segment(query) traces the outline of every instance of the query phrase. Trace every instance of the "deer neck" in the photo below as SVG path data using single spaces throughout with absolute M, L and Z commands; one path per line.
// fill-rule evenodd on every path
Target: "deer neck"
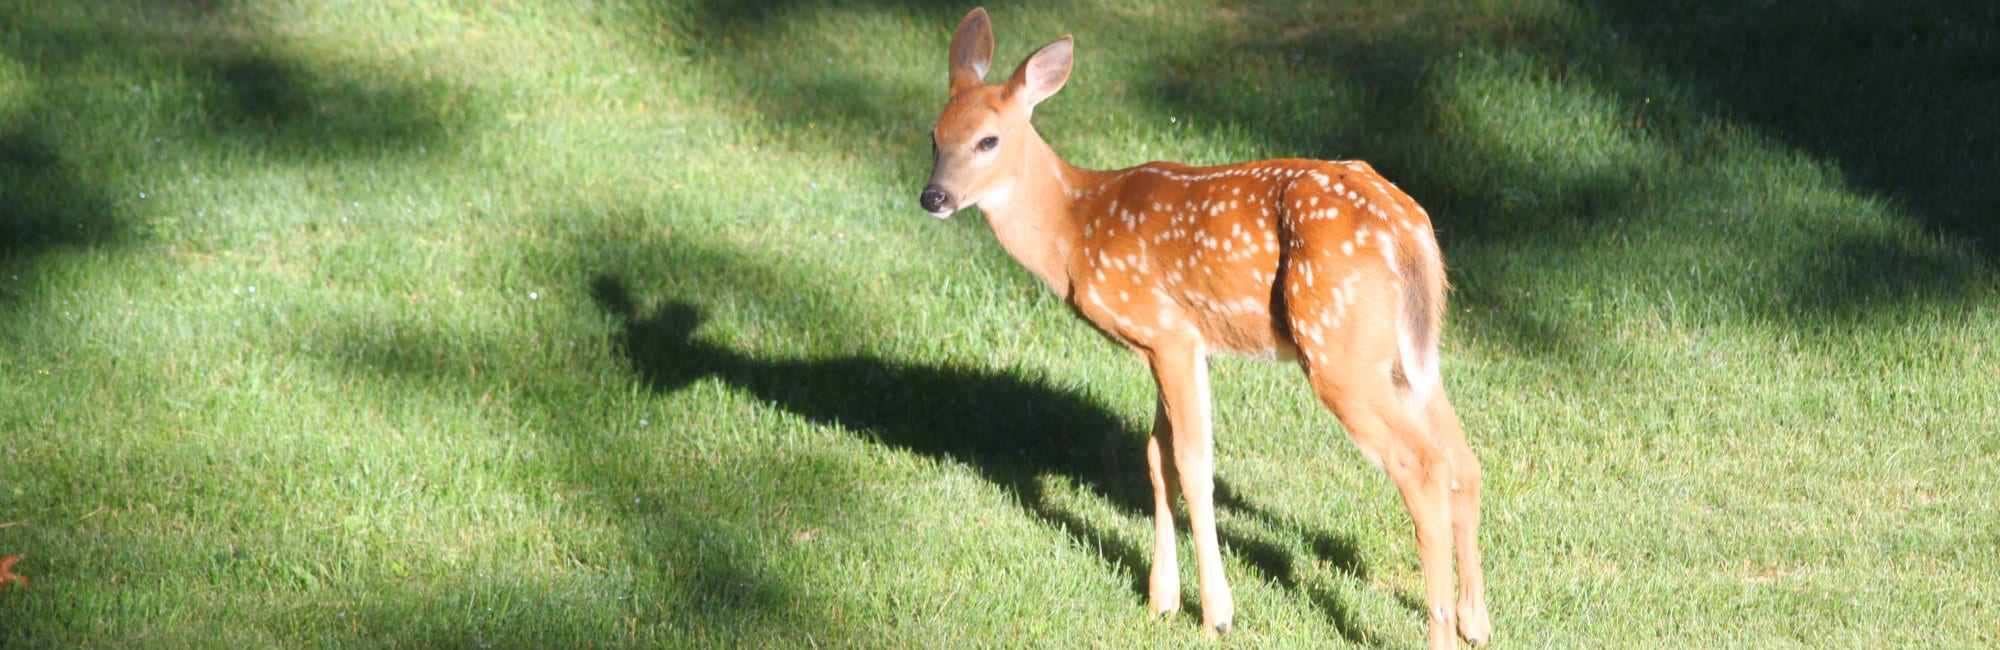
M 1027 130 L 1028 140 L 1009 173 L 1011 182 L 980 201 L 979 206 L 995 236 L 1006 251 L 1060 297 L 1069 298 L 1071 262 L 1080 236 L 1080 224 L 1075 215 L 1077 199 L 1083 189 L 1095 185 L 1097 173 L 1073 167 L 1065 161 L 1031 128 Z

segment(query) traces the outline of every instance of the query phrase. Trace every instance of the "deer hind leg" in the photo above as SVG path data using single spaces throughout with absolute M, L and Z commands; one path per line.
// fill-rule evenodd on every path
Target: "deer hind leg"
M 1300 352 L 1299 360 L 1315 393 L 1340 419 L 1354 443 L 1386 472 L 1400 493 L 1413 521 L 1424 577 L 1430 646 L 1435 650 L 1455 648 L 1453 558 L 1452 554 L 1453 510 L 1448 487 L 1453 473 L 1453 458 L 1433 439 L 1426 422 L 1419 422 L 1403 404 L 1391 373 L 1397 355 L 1393 318 L 1384 317 L 1398 301 L 1371 287 L 1390 288 L 1390 283 L 1378 281 L 1352 285 L 1355 295 L 1333 297 L 1296 290 L 1287 290 L 1288 317 Z M 1335 300 L 1350 303 L 1344 312 L 1333 312 Z
M 1450 490 L 1453 535 L 1456 549 L 1459 580 L 1457 609 L 1459 635 L 1469 643 L 1479 645 L 1491 638 L 1491 625 L 1484 598 L 1483 575 L 1477 538 L 1480 515 L 1481 466 L 1467 443 L 1458 417 L 1441 389 L 1434 392 L 1425 408 L 1433 437 L 1449 458 L 1452 470 Z
M 1453 511 L 1448 489 L 1451 466 L 1449 458 L 1408 415 L 1394 395 L 1385 372 L 1345 372 L 1335 368 L 1324 372 L 1309 372 L 1315 391 L 1328 402 L 1356 444 L 1372 459 L 1376 459 L 1398 489 L 1413 520 L 1423 572 L 1432 648 L 1454 648 L 1456 643 L 1451 606 L 1454 593 L 1452 545 Z
M 1200 340 L 1157 346 L 1146 352 L 1159 389 L 1161 408 L 1169 424 L 1170 440 L 1149 443 L 1149 456 L 1157 451 L 1162 467 L 1170 462 L 1186 504 L 1197 562 L 1203 631 L 1212 636 L 1226 632 L 1233 623 L 1234 603 L 1224 573 L 1215 525 L 1213 444 L 1211 435 L 1206 350 Z M 1167 472 L 1156 470 L 1156 512 L 1166 523 L 1156 522 L 1157 540 L 1170 540 L 1171 520 L 1166 518 L 1165 481 Z M 1156 542 L 1152 589 L 1157 610 L 1161 575 L 1160 554 L 1170 541 Z M 1177 583 L 1172 597 L 1179 597 Z

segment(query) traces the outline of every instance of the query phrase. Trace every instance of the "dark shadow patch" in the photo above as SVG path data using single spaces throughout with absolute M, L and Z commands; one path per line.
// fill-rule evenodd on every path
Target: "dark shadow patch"
M 372 157 L 444 144 L 448 126 L 440 117 L 452 91 L 441 85 L 414 84 L 382 75 L 339 74 L 268 54 L 239 52 L 190 63 L 209 78 L 216 99 L 206 103 L 207 117 L 216 137 L 229 139 L 254 150 L 258 148 L 296 156 L 346 155 Z
M 9 265 L 47 250 L 61 247 L 102 245 L 122 239 L 123 231 L 102 191 L 82 179 L 46 132 L 32 126 L 17 124 L 0 133 L 0 263 Z
M 1779 314 L 1790 313 L 1795 321 L 1850 323 L 1913 303 L 1946 303 L 1960 299 L 1961 289 L 1981 285 L 1983 269 L 1969 259 L 1905 242 L 1900 243 L 1880 238 L 1849 238 L 1830 247 L 1826 252 L 1799 261 L 1801 278 L 1773 309 Z

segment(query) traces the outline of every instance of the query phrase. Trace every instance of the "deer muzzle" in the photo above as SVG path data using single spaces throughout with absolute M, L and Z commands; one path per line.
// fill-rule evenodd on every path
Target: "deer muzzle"
M 930 185 L 923 190 L 919 198 L 920 206 L 933 217 L 941 219 L 947 218 L 956 210 L 952 198 L 948 192 L 936 185 Z

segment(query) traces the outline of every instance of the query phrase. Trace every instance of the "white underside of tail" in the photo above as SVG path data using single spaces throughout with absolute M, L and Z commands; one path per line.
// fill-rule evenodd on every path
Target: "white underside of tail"
M 1431 302 L 1431 282 L 1441 282 L 1442 278 L 1426 277 L 1422 259 L 1407 259 L 1398 265 L 1403 282 L 1401 303 L 1396 328 L 1401 374 L 1406 384 L 1403 388 L 1402 399 L 1411 416 L 1419 422 L 1425 422 L 1423 414 L 1440 383 L 1437 348 L 1438 335 L 1435 310 Z
M 1402 396 L 1406 406 L 1414 417 L 1423 412 L 1439 381 L 1435 350 L 1427 341 L 1419 341 L 1417 332 L 1407 325 L 1399 324 L 1397 331 L 1398 343 L 1402 373 L 1407 385 Z

